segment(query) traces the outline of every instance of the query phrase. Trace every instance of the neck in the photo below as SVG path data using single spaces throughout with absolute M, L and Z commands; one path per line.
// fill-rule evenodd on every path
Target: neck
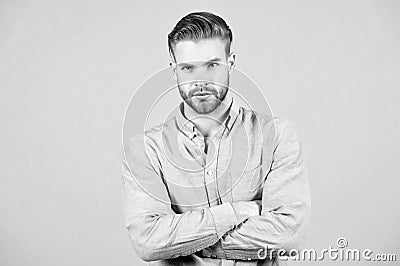
M 201 133 L 204 137 L 208 137 L 212 136 L 217 132 L 220 125 L 226 118 L 228 116 L 231 105 L 232 98 L 227 95 L 224 100 L 214 111 L 208 114 L 199 114 L 189 107 L 185 102 L 183 112 L 185 117 L 192 122 Z

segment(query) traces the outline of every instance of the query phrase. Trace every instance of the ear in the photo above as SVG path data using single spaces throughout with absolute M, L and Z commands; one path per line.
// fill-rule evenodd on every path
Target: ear
M 231 75 L 235 67 L 235 60 L 236 56 L 232 51 L 228 56 L 227 60 L 228 66 L 229 75 Z
M 171 60 L 169 64 L 172 71 L 172 75 L 174 80 L 177 81 L 177 65 L 175 61 Z

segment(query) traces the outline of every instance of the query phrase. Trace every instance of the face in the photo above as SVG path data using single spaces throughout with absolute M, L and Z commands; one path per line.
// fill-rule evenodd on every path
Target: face
M 226 42 L 218 37 L 213 39 L 203 39 L 199 41 L 186 40 L 178 42 L 175 46 L 174 50 L 175 60 L 171 65 L 174 75 L 177 82 L 180 94 L 184 101 L 196 112 L 200 114 L 209 114 L 218 108 L 228 92 L 230 70 L 234 64 L 234 54 L 226 55 L 225 48 Z

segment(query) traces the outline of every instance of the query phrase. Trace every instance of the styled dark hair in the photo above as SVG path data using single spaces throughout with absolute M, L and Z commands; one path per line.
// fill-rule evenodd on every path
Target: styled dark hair
M 174 57 L 173 49 L 177 42 L 184 40 L 193 40 L 208 39 L 218 37 L 222 39 L 227 41 L 225 49 L 227 56 L 230 52 L 230 48 L 232 41 L 233 36 L 231 31 L 229 27 L 224 20 L 220 17 L 214 14 L 207 12 L 193 12 L 183 17 L 176 25 L 173 29 L 168 35 L 168 45 L 169 51 Z

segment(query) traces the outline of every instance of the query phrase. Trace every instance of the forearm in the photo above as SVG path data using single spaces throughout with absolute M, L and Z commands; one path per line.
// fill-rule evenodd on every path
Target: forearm
M 235 215 L 230 204 L 226 204 L 215 207 L 196 210 L 181 214 L 169 213 L 154 213 L 132 218 L 127 218 L 127 226 L 130 237 L 136 250 L 141 258 L 147 261 L 172 258 L 191 254 L 215 243 L 219 240 L 221 236 L 230 230 L 235 227 Z
M 297 247 L 304 239 L 306 221 L 308 216 L 309 208 L 308 204 L 299 204 L 294 206 L 298 210 L 287 210 L 284 212 L 277 211 L 265 212 L 261 215 L 253 216 L 248 219 L 225 235 L 215 245 L 205 248 L 202 252 L 203 257 L 209 257 L 225 259 L 254 260 L 260 259 L 260 257 L 269 258 L 275 256 L 278 250 L 283 250 L 288 251 Z M 271 254 L 271 251 L 275 251 L 275 254 Z M 268 252 L 266 256 L 264 252 Z
M 227 257 L 231 259 L 241 259 L 245 256 L 245 259 L 259 259 L 261 249 L 268 254 L 268 258 L 271 251 L 285 250 L 288 251 L 292 249 L 298 248 L 300 244 L 304 241 L 305 233 L 305 227 L 307 223 L 309 211 L 309 205 L 304 202 L 300 202 L 292 205 L 292 210 L 286 206 L 285 210 L 276 210 L 263 213 L 262 215 L 250 218 L 242 224 L 222 237 L 221 244 Z
M 148 198 L 144 196 L 140 190 L 131 184 L 127 191 L 127 196 L 125 202 L 125 209 L 126 225 L 133 244 L 137 252 L 142 259 L 148 261 L 173 258 L 188 255 L 212 245 L 219 241 L 223 235 L 232 230 L 255 213 L 259 211 L 256 203 L 244 202 L 226 203 L 217 206 L 189 211 L 182 214 L 177 214 L 164 204 L 156 202 L 152 202 L 153 207 L 146 210 L 141 207 L 149 206 L 150 202 Z
M 216 243 L 210 246 L 205 248 L 201 251 L 200 256 L 207 257 L 226 259 L 225 252 L 222 246 L 222 239 L 224 239 L 229 232 L 232 232 L 241 226 L 252 218 L 257 217 L 260 215 L 261 204 L 261 200 L 254 200 L 252 201 L 245 201 L 231 202 L 237 217 L 242 217 L 243 222 L 230 231 L 225 235 Z M 247 257 L 243 257 L 242 259 L 247 259 Z

